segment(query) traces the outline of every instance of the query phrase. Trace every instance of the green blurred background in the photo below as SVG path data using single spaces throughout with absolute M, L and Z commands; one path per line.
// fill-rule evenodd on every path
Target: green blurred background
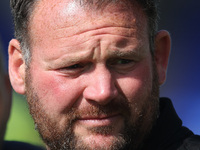
M 8 122 L 7 129 L 5 137 L 6 140 L 13 141 L 21 141 L 29 143 L 36 145 L 40 145 L 42 146 L 44 145 L 42 141 L 39 136 L 39 135 L 35 129 L 33 119 L 32 119 L 30 114 L 29 113 L 28 105 L 26 100 L 25 97 L 14 92 L 13 93 L 13 102 L 11 111 L 10 118 Z

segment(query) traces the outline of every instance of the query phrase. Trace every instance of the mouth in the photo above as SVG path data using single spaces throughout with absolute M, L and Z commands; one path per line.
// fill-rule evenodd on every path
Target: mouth
M 119 114 L 113 114 L 115 115 L 103 116 L 88 116 L 80 118 L 76 121 L 79 121 L 77 122 L 85 126 L 90 127 L 95 127 L 106 126 L 110 126 L 115 124 L 122 119 L 122 116 Z

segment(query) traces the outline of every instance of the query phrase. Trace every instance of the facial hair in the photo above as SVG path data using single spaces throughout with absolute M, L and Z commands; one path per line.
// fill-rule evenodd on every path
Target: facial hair
M 30 114 L 31 114 L 34 120 L 41 137 L 47 146 L 51 150 L 114 150 L 121 150 L 123 149 L 138 150 L 142 147 L 143 143 L 148 136 L 158 116 L 159 112 L 159 89 L 158 78 L 155 65 L 153 65 L 154 72 L 153 75 L 152 88 L 149 93 L 148 97 L 144 101 L 144 99 L 138 97 L 139 101 L 143 100 L 142 106 L 136 103 L 130 103 L 124 95 L 122 94 L 116 99 L 112 101 L 108 104 L 104 106 L 96 105 L 88 105 L 88 107 L 80 110 L 78 108 L 74 107 L 66 113 L 66 122 L 60 127 L 57 120 L 51 116 L 45 111 L 44 107 L 41 103 L 42 99 L 40 99 L 37 92 L 32 84 L 32 79 L 31 74 L 29 69 L 26 70 L 26 95 L 30 110 Z M 118 135 L 113 135 L 113 139 L 112 144 L 108 145 L 98 145 L 95 141 L 89 145 L 84 143 L 84 139 L 74 134 L 74 126 L 76 125 L 76 121 L 83 115 L 90 115 L 94 116 L 107 115 L 111 114 L 117 110 L 123 116 L 124 120 L 124 127 Z M 104 126 L 102 127 L 97 127 L 88 129 L 91 134 L 100 134 L 103 136 L 108 136 L 112 133 L 114 126 Z M 95 148 L 90 145 L 96 145 Z

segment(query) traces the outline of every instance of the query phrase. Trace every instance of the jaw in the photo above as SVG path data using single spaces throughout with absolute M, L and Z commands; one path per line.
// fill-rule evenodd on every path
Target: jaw
M 125 142 L 124 138 L 121 136 L 124 129 L 124 120 L 121 116 L 117 116 L 117 117 L 103 119 L 97 120 L 84 120 L 78 121 L 74 126 L 74 133 L 78 142 L 76 144 L 77 147 L 81 147 L 84 145 L 89 147 L 92 149 L 97 149 L 95 148 L 104 149 L 108 149 L 115 143 L 120 143 L 121 146 Z
M 124 138 L 120 135 L 109 135 L 93 134 L 95 135 L 91 135 L 85 138 L 86 137 L 79 137 L 75 138 L 77 139 L 76 147 L 74 148 L 79 149 L 81 148 L 86 149 L 108 149 L 106 150 L 116 149 L 116 148 L 118 149 L 124 147 L 124 146 L 126 142 Z

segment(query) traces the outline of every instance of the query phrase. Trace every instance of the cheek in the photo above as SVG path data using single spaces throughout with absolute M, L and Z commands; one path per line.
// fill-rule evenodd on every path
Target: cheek
M 32 80 L 32 86 L 34 86 L 38 96 L 41 103 L 45 108 L 46 110 L 50 110 L 51 112 L 56 111 L 56 112 L 60 111 L 60 112 L 64 111 L 69 110 L 79 98 L 81 94 L 81 86 L 76 86 L 81 84 L 76 82 L 79 82 L 77 81 L 72 79 L 68 79 L 64 77 L 59 75 L 55 72 L 51 71 L 35 71 L 32 74 L 33 79 Z
M 153 79 L 152 73 L 152 69 L 151 65 L 149 65 L 150 63 L 145 64 L 147 65 L 143 64 L 142 64 L 136 68 L 136 69 L 129 73 L 126 77 L 120 78 L 118 79 L 118 83 L 123 93 L 129 101 L 135 101 L 140 99 L 144 99 L 149 96 L 150 91 L 151 93 L 152 85 L 152 77 Z

